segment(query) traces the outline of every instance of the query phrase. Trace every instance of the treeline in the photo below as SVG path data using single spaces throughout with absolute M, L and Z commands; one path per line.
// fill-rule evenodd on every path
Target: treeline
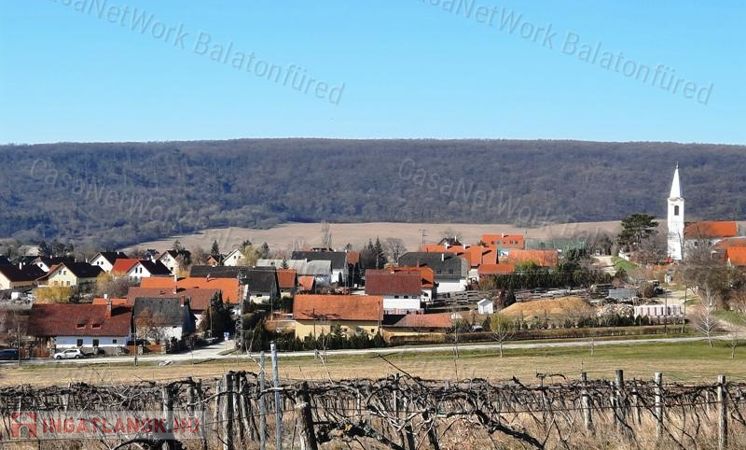
M 689 217 L 736 219 L 746 218 L 746 205 L 742 193 L 746 188 L 744 147 L 717 145 L 682 145 L 670 143 L 603 143 L 570 141 L 422 140 L 396 140 L 250 139 L 245 140 L 144 143 L 49 144 L 28 146 L 0 145 L 0 237 L 15 237 L 26 242 L 55 239 L 77 242 L 95 240 L 99 245 L 115 247 L 211 227 L 270 227 L 282 222 L 361 221 L 513 223 L 529 226 L 550 222 L 616 220 L 637 211 L 662 216 L 675 161 L 680 163 Z

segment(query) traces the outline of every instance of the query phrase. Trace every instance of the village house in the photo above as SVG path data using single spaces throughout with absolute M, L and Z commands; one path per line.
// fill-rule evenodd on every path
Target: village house
M 727 246 L 729 241 L 734 240 L 738 240 L 741 235 L 737 222 L 733 221 L 701 221 L 687 224 L 684 229 L 684 253 L 698 247 L 703 246 L 707 248 L 712 248 L 720 245 Z
M 210 306 L 212 299 L 220 296 L 222 292 L 218 289 L 211 289 L 189 288 L 190 289 L 178 288 L 175 290 L 166 288 L 130 287 L 128 291 L 126 299 L 124 299 L 125 304 L 130 305 L 134 305 L 135 299 L 139 297 L 158 298 L 178 298 L 182 307 L 185 302 L 189 303 L 192 313 L 197 317 L 199 322 L 200 317 Z M 99 300 L 94 299 L 94 304 Z
M 277 273 L 278 283 L 281 297 L 292 297 L 295 295 L 298 285 L 298 279 L 297 272 L 293 269 L 286 269 L 278 268 Z
M 260 267 L 248 268 L 244 273 L 244 278 L 247 288 L 250 302 L 260 304 L 275 304 L 280 298 L 280 291 L 277 273 L 275 267 Z
M 291 257 L 294 260 L 302 260 L 310 262 L 315 261 L 329 261 L 331 264 L 331 276 L 329 282 L 340 286 L 347 286 L 349 283 L 349 269 L 346 252 L 332 251 L 293 251 Z
M 167 298 L 137 297 L 134 301 L 132 309 L 133 333 L 138 339 L 145 339 L 158 344 L 166 344 L 171 347 L 188 336 L 192 335 L 196 329 L 196 320 L 187 301 L 183 305 L 178 298 Z
M 430 334 L 439 334 L 446 333 L 452 330 L 454 325 L 454 314 L 450 313 L 436 313 L 432 314 L 409 314 L 398 316 L 386 316 L 383 323 L 383 337 L 390 343 L 402 343 L 401 338 L 407 338 L 418 337 Z M 460 318 L 460 314 L 455 316 Z
M 89 260 L 89 264 L 100 267 L 103 271 L 108 273 L 111 272 L 117 259 L 123 258 L 124 259 L 128 259 L 127 255 L 122 252 L 100 252 Z
M 213 267 L 221 265 L 224 259 L 224 255 L 214 254 L 210 254 L 206 259 L 206 264 Z
M 746 247 L 730 247 L 725 249 L 725 259 L 728 265 L 732 267 L 742 268 L 746 268 Z
M 159 262 L 165 266 L 171 274 L 176 274 L 179 268 L 178 255 L 177 251 L 171 250 L 167 250 L 158 256 L 157 259 L 153 259 L 154 262 Z
M 40 285 L 51 286 L 62 286 L 66 287 L 73 286 L 90 286 L 96 283 L 97 276 L 103 272 L 101 268 L 84 262 L 68 262 L 54 266 L 43 276 L 38 280 Z
M 348 336 L 365 333 L 372 337 L 379 333 L 380 328 L 383 317 L 383 298 L 379 296 L 357 295 L 296 295 L 293 307 L 293 317 L 296 322 L 295 331 L 295 336 L 300 339 L 308 337 L 317 337 L 331 332 L 333 326 L 339 326 L 344 334 Z
M 223 301 L 226 305 L 237 305 L 241 303 L 246 296 L 247 286 L 241 284 L 237 278 L 188 277 L 180 279 L 176 282 L 178 289 L 199 289 L 220 290 Z
M 50 271 L 52 267 L 56 266 L 63 263 L 71 263 L 75 262 L 74 258 L 70 257 L 48 257 L 40 256 L 32 259 L 32 264 L 37 266 L 46 273 Z
M 468 282 L 468 264 L 465 259 L 454 254 L 443 252 L 409 252 L 401 256 L 399 262 L 400 266 L 419 267 L 428 267 L 433 270 L 437 287 L 438 293 L 460 292 L 466 290 Z
M 271 259 L 259 259 L 256 266 L 273 266 L 277 268 L 281 268 L 286 267 L 295 270 L 299 278 L 299 282 L 301 277 L 313 277 L 313 286 L 330 286 L 332 283 L 332 262 L 328 260 L 315 260 L 313 261 L 289 259 L 291 260 Z M 309 284 L 308 278 L 303 278 L 303 287 L 307 288 Z
M 225 256 L 222 263 L 225 266 L 238 266 L 242 264 L 244 258 L 242 252 L 238 249 L 234 249 Z
M 101 350 L 108 354 L 114 354 L 118 348 L 126 345 L 130 337 L 131 311 L 128 307 L 114 306 L 110 303 L 104 305 L 82 304 L 36 304 L 32 306 L 28 329 L 28 334 L 36 339 L 38 347 L 52 353 L 71 348 L 80 348 L 86 351 Z
M 43 271 L 35 265 L 30 265 L 21 269 L 19 269 L 12 265 L 0 265 L 0 290 L 20 290 L 32 288 L 36 285 L 36 279 L 44 275 Z
M 421 300 L 423 303 L 427 303 L 433 300 L 437 293 L 434 273 L 432 269 L 424 266 L 420 267 L 389 266 L 385 269 L 393 273 L 414 273 L 420 276 L 421 289 Z
M 159 261 L 155 262 L 148 260 L 139 260 L 126 272 L 126 276 L 131 280 L 137 282 L 145 278 L 152 277 L 166 277 L 171 278 L 172 274 L 166 266 Z
M 298 286 L 297 293 L 316 293 L 316 283 L 315 285 L 316 278 L 311 275 L 302 275 L 298 277 Z
M 496 264 L 484 264 L 480 266 L 477 272 L 477 279 L 481 280 L 485 277 L 491 276 L 508 275 L 514 273 L 515 269 L 515 265 L 511 263 L 498 263 Z
M 379 296 L 383 297 L 383 304 L 384 314 L 404 314 L 415 311 L 421 310 L 422 281 L 420 274 L 412 272 L 393 272 L 385 270 L 380 270 L 368 269 L 365 273 L 365 294 L 370 295 Z

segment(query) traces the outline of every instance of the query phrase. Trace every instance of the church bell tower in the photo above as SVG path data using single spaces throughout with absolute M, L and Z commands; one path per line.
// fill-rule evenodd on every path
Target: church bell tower
M 668 207 L 667 225 L 668 229 L 667 242 L 668 256 L 675 261 L 680 261 L 683 259 L 684 229 L 684 213 L 685 201 L 682 195 L 679 173 L 679 168 L 677 162 L 674 174 L 669 197 L 667 201 Z

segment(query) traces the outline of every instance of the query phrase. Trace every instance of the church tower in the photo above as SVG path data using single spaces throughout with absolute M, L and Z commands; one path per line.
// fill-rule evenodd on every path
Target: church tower
M 680 183 L 678 163 L 677 162 L 674 174 L 670 194 L 667 201 L 668 207 L 667 225 L 668 227 L 668 256 L 675 261 L 681 261 L 683 257 L 684 225 L 684 211 L 685 201 L 682 196 Z

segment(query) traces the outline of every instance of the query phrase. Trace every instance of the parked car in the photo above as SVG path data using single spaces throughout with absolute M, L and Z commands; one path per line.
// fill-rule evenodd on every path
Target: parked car
M 4 349 L 0 350 L 0 360 L 17 360 L 19 355 L 17 349 Z
M 87 355 L 83 353 L 80 349 L 68 349 L 61 352 L 55 353 L 52 357 L 57 360 L 68 359 L 78 359 L 85 358 Z

